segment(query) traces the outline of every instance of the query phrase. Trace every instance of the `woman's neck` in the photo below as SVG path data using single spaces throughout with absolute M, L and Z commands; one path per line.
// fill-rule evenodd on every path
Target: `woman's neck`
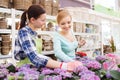
M 34 31 L 36 30 L 34 26 L 33 25 L 29 23 L 28 26 L 29 27 Z
M 60 31 L 60 34 L 64 35 L 68 35 L 71 34 L 70 31 L 65 31 L 67 32 L 63 31 Z

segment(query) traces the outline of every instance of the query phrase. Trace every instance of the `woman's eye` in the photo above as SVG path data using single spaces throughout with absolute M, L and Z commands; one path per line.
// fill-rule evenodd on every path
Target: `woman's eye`
M 61 25 L 64 25 L 66 23 L 61 23 Z
M 69 20 L 68 24 L 72 23 L 70 22 Z

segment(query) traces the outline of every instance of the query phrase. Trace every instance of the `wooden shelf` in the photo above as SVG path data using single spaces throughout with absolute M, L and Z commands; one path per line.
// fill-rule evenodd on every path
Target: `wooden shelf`
M 0 55 L 0 59 L 12 58 L 12 55 Z
M 12 58 L 12 56 L 11 51 L 6 55 L 4 55 L 0 54 L 0 59 L 3 59 Z
M 74 32 L 74 35 L 78 35 L 89 36 L 99 36 L 101 34 L 97 33 L 84 33 Z
M 97 47 L 99 46 L 95 47 L 91 47 L 83 48 L 78 48 L 77 51 L 86 50 L 91 50 L 100 49 L 102 47 Z
M 4 33 L 9 34 L 13 31 L 10 29 L 0 29 L 0 34 L 2 33 L 6 34 Z
M 10 15 L 12 11 L 11 10 L 11 9 L 4 8 L 0 8 L 0 12 L 5 13 L 10 13 Z
M 85 21 L 79 20 L 80 21 L 73 19 L 73 22 L 80 23 L 91 24 L 100 26 L 99 25 L 101 24 L 93 22 L 89 21 Z

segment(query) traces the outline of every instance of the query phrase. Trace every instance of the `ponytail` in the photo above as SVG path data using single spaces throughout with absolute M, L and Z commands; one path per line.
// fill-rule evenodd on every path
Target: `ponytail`
M 20 28 L 20 29 L 26 26 L 26 25 L 32 17 L 36 19 L 40 17 L 42 14 L 46 13 L 42 6 L 40 5 L 31 5 L 28 9 L 28 10 L 23 13 L 21 17 Z
M 26 26 L 26 22 L 27 20 L 26 15 L 27 11 L 26 11 L 22 14 L 21 18 L 20 27 L 20 29 Z

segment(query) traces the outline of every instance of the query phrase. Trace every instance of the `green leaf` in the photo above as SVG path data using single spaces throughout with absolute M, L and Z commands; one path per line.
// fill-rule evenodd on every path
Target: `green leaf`
M 16 72 L 16 69 L 14 65 L 12 63 L 11 65 L 6 68 L 10 71 L 8 72 Z
M 119 63 L 118 68 L 120 68 L 120 64 Z
M 19 76 L 17 80 L 24 80 L 24 77 L 23 76 Z
M 11 80 L 15 80 L 15 76 L 8 76 L 8 78 L 6 79 Z
M 38 80 L 44 80 L 45 75 L 41 74 L 40 75 Z
M 118 70 L 113 70 L 111 71 L 110 72 L 111 76 L 116 80 L 119 80 L 120 78 L 120 72 L 116 71 Z
M 67 78 L 62 80 L 78 80 L 80 79 L 75 79 L 73 76 L 72 78 Z

